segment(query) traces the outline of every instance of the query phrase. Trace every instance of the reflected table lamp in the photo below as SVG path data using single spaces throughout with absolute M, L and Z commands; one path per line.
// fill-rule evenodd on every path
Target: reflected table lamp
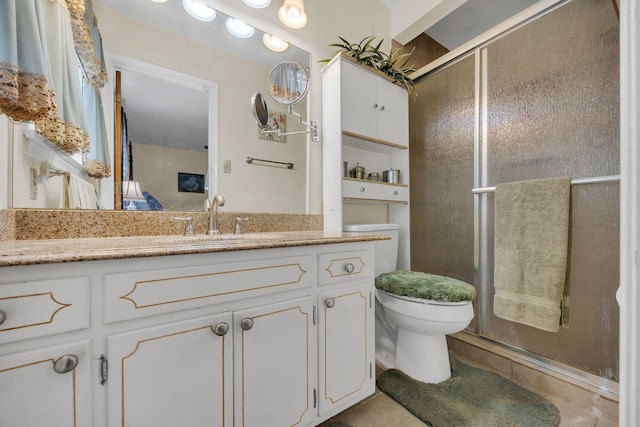
M 146 200 L 141 190 L 140 183 L 136 181 L 123 181 L 123 199 L 127 202 L 124 208 L 126 210 L 137 210 L 135 203 L 137 201 L 145 202 Z

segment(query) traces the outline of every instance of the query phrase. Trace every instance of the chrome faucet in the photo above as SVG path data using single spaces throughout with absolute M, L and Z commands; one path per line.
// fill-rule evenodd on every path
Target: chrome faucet
M 225 200 L 222 195 L 218 194 L 212 199 L 211 204 L 209 210 L 209 225 L 207 235 L 217 235 L 221 234 L 219 229 L 218 218 L 218 206 L 224 206 Z

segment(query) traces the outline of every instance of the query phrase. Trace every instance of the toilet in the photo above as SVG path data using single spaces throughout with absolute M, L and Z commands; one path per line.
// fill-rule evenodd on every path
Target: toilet
M 475 289 L 470 285 L 452 278 L 417 272 L 396 271 L 398 247 L 399 224 L 345 224 L 343 230 L 347 232 L 370 234 L 385 234 L 390 236 L 391 240 L 375 241 L 376 311 L 376 361 L 386 368 L 397 368 L 414 379 L 427 383 L 439 383 L 451 377 L 451 370 L 446 339 L 446 335 L 461 331 L 468 325 L 474 316 L 472 302 L 475 297 Z

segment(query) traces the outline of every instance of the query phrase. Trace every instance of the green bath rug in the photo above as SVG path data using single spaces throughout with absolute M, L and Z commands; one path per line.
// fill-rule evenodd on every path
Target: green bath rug
M 514 427 L 556 427 L 560 422 L 559 410 L 550 402 L 537 394 L 523 388 L 495 373 L 469 366 L 451 357 L 452 378 L 437 384 L 428 384 L 414 380 L 398 369 L 389 369 L 377 377 L 377 384 L 380 389 L 399 403 L 418 418 L 433 427 L 483 427 L 487 426 Z

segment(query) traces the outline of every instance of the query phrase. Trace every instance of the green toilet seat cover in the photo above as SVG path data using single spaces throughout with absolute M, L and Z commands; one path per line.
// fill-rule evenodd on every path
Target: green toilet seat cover
M 398 270 L 393 272 L 380 274 L 375 280 L 376 288 L 386 292 L 400 296 L 404 296 L 444 302 L 456 302 L 473 301 L 476 295 L 476 291 L 474 287 L 467 283 L 453 278 L 420 272 Z

